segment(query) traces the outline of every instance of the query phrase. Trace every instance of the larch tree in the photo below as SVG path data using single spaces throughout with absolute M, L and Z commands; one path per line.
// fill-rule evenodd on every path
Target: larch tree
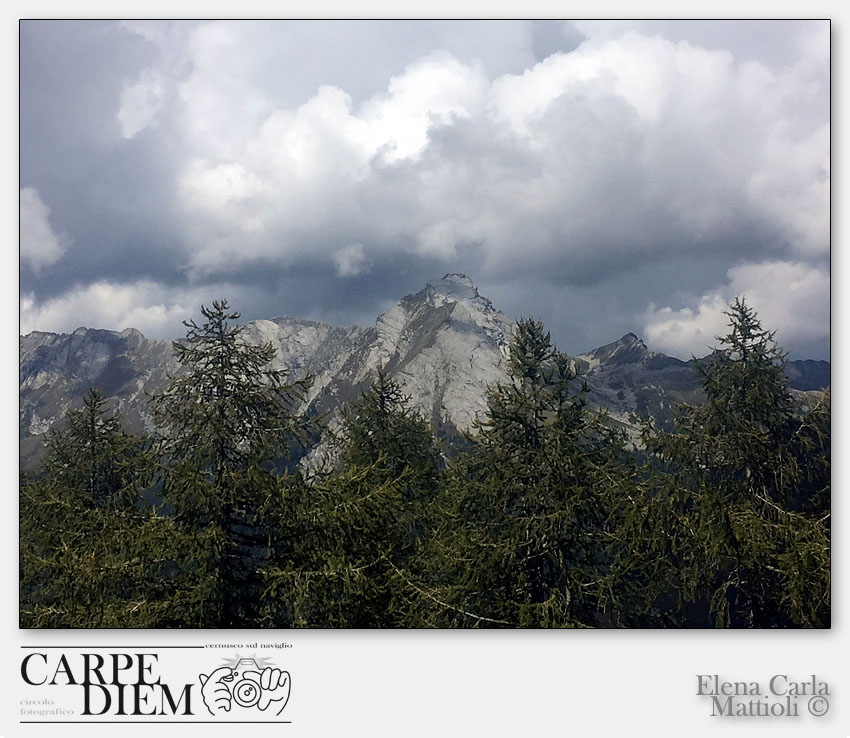
M 737 298 L 728 309 L 729 332 L 719 339 L 719 348 L 699 364 L 706 400 L 702 405 L 681 407 L 672 434 L 651 430 L 644 436 L 662 471 L 672 476 L 676 486 L 675 501 L 680 524 L 690 532 L 681 548 L 680 583 L 685 600 L 694 605 L 702 604 L 717 627 L 824 627 L 830 622 L 830 554 L 829 395 L 823 393 L 808 410 L 798 411 L 785 374 L 786 356 L 743 298 Z
M 227 627 L 249 627 L 257 621 L 264 582 L 263 569 L 275 547 L 286 547 L 285 522 L 269 517 L 273 498 L 281 494 L 276 464 L 304 434 L 307 422 L 297 411 L 310 382 L 306 379 L 290 381 L 287 372 L 272 367 L 276 351 L 271 344 L 253 345 L 243 340 L 244 327 L 233 323 L 240 317 L 223 299 L 200 309 L 205 322 L 186 321 L 186 338 L 172 345 L 182 370 L 171 378 L 169 386 L 153 399 L 155 419 L 162 431 L 161 448 L 166 467 L 161 491 L 178 524 L 197 539 L 196 562 L 199 588 L 206 593 L 207 604 L 200 625 Z
M 447 491 L 441 499 L 441 523 L 429 545 L 430 575 L 420 582 L 421 624 L 448 626 L 568 627 L 597 625 L 605 621 L 609 600 L 607 546 L 610 535 L 612 499 L 630 483 L 620 464 L 621 438 L 597 415 L 589 412 L 573 386 L 577 376 L 575 362 L 552 346 L 550 336 L 538 320 L 519 320 L 507 364 L 509 380 L 490 389 L 487 418 L 478 424 L 473 453 L 461 458 L 450 470 Z
M 180 575 L 180 540 L 173 521 L 143 502 L 142 496 L 150 484 L 152 464 L 147 440 L 124 433 L 118 413 L 110 411 L 102 392 L 92 387 L 84 399 L 83 408 L 69 410 L 64 425 L 48 434 L 46 459 L 40 474 L 22 487 L 20 511 L 21 557 L 21 627 L 123 628 L 186 625 L 192 590 L 188 579 Z
M 391 627 L 400 625 L 406 599 L 405 568 L 416 551 L 425 532 L 426 507 L 437 491 L 441 460 L 432 431 L 426 421 L 412 409 L 399 384 L 380 370 L 374 382 L 343 411 L 341 426 L 333 442 L 339 458 L 333 470 L 316 472 L 309 483 L 291 489 L 290 508 L 294 513 L 293 549 L 288 567 L 284 561 L 269 579 L 270 592 L 292 592 L 294 625 L 313 627 Z

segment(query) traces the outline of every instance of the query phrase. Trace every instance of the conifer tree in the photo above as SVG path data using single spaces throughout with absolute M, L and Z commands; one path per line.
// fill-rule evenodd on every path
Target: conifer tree
M 295 625 L 313 627 L 390 627 L 399 625 L 404 596 L 403 571 L 425 531 L 425 507 L 438 488 L 440 458 L 432 431 L 425 421 L 411 407 L 399 384 L 380 370 L 374 382 L 343 411 L 341 428 L 333 442 L 338 446 L 339 460 L 333 471 L 316 473 L 309 484 L 291 485 L 287 505 L 293 515 L 292 551 L 287 554 L 292 565 L 276 567 L 269 578 L 269 594 L 274 601 L 278 592 L 289 591 L 293 606 L 292 618 Z
M 110 413 L 102 393 L 93 387 L 86 396 L 82 408 L 69 410 L 64 426 L 48 434 L 47 457 L 40 476 L 22 486 L 20 511 L 21 553 L 21 626 L 26 627 L 163 627 L 190 623 L 193 593 L 189 580 L 179 575 L 179 541 L 173 522 L 143 504 L 140 496 L 150 478 L 150 460 L 145 439 L 131 436 L 122 431 L 118 413 Z
M 519 321 L 507 364 L 510 381 L 490 389 L 488 417 L 478 425 L 474 452 L 456 463 L 451 472 L 443 505 L 442 525 L 428 548 L 431 557 L 430 576 L 419 583 L 423 624 L 461 626 L 566 627 L 600 624 L 605 617 L 608 531 L 612 497 L 622 492 L 629 479 L 617 462 L 621 441 L 597 416 L 589 413 L 571 385 L 577 377 L 574 363 L 552 345 L 550 337 L 538 320 Z
M 240 317 L 223 299 L 201 309 L 205 322 L 186 321 L 187 337 L 173 346 L 182 371 L 171 378 L 169 387 L 153 399 L 156 422 L 163 429 L 162 450 L 167 466 L 162 490 L 178 525 L 199 538 L 197 573 L 210 593 L 202 624 L 226 627 L 249 627 L 256 622 L 263 583 L 262 571 L 273 547 L 282 545 L 281 540 L 273 540 L 269 531 L 277 525 L 261 516 L 267 497 L 279 493 L 279 481 L 273 469 L 278 458 L 286 455 L 292 443 L 303 435 L 306 421 L 295 411 L 309 385 L 309 379 L 288 381 L 287 372 L 271 367 L 276 352 L 271 344 L 253 346 L 242 340 L 243 327 L 232 323 Z
M 90 387 L 84 399 L 82 408 L 69 410 L 64 425 L 48 432 L 47 443 L 48 453 L 45 462 L 45 471 L 55 483 L 83 490 L 83 502 L 91 507 L 118 508 L 134 503 L 140 487 L 141 440 L 123 432 L 118 414 L 108 412 L 107 401 L 99 387 Z
M 342 447 L 341 462 L 344 467 L 359 467 L 374 466 L 374 472 L 383 481 L 405 479 L 403 499 L 405 503 L 421 502 L 433 496 L 436 491 L 440 464 L 440 455 L 430 426 L 409 404 L 410 398 L 405 396 L 398 382 L 379 369 L 373 384 L 345 409 L 339 443 Z
M 706 604 L 715 625 L 740 627 L 821 626 L 829 624 L 829 402 L 826 394 L 813 409 L 801 415 L 796 412 L 785 374 L 785 358 L 772 333 L 763 329 L 753 309 L 741 297 L 733 302 L 728 312 L 730 332 L 718 339 L 721 348 L 699 365 L 707 402 L 700 406 L 680 408 L 673 433 L 647 432 L 647 445 L 681 490 L 674 497 L 680 522 L 690 532 L 681 549 L 680 581 L 685 601 Z
M 294 412 L 310 384 L 309 379 L 288 381 L 288 372 L 271 367 L 276 353 L 271 343 L 258 346 L 248 344 L 241 338 L 245 327 L 231 323 L 240 317 L 238 312 L 230 310 L 226 300 L 214 301 L 211 308 L 201 307 L 201 312 L 206 321 L 199 326 L 192 320 L 183 322 L 188 329 L 185 339 L 173 343 L 174 354 L 183 371 L 171 377 L 168 388 L 153 399 L 156 418 L 166 430 L 164 438 L 171 458 L 192 461 L 218 487 L 230 472 L 243 469 L 258 458 L 268 460 L 286 452 L 290 443 L 304 432 L 303 420 Z
M 401 503 L 400 484 L 394 480 L 376 481 L 380 475 L 374 465 L 341 469 L 330 475 L 321 475 L 307 483 L 299 477 L 290 481 L 277 498 L 270 498 L 269 505 L 280 507 L 275 518 L 288 514 L 287 545 L 276 550 L 266 571 L 261 626 L 266 627 L 312 627 L 360 628 L 391 627 L 396 624 L 394 598 L 397 582 L 391 565 Z

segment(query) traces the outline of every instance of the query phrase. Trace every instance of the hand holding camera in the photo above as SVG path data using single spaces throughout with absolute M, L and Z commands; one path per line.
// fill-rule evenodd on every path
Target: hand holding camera
M 266 667 L 262 671 L 253 659 L 241 659 L 234 670 L 229 667 L 220 667 L 208 675 L 200 674 L 203 702 L 212 715 L 230 711 L 233 703 L 244 708 L 256 707 L 263 712 L 270 704 L 276 703 L 278 715 L 285 707 L 290 691 L 289 673 L 276 668 Z

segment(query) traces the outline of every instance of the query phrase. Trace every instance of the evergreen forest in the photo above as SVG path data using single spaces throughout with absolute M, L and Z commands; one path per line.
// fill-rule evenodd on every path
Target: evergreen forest
M 397 381 L 381 371 L 327 433 L 333 461 L 311 469 L 297 462 L 328 423 L 299 411 L 311 381 L 272 369 L 274 348 L 244 343 L 238 314 L 223 300 L 202 309 L 203 320 L 186 322 L 186 337 L 173 344 L 181 369 L 149 404 L 158 430 L 145 437 L 128 434 L 106 396 L 94 386 L 58 430 L 48 432 L 46 458 L 38 474 L 22 475 L 20 494 L 20 626 L 26 628 L 822 628 L 830 626 L 830 398 L 827 390 L 801 408 L 784 375 L 785 354 L 744 298 L 728 305 L 728 328 L 709 357 L 698 362 L 705 402 L 678 408 L 671 431 L 642 421 L 639 437 L 627 437 L 599 411 L 587 408 L 575 362 L 558 350 L 540 321 L 520 319 L 508 352 L 506 381 L 489 388 L 488 412 L 462 442 L 447 447 L 414 409 Z

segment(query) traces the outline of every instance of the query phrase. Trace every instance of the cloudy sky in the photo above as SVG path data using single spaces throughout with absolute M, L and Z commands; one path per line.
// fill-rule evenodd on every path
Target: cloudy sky
M 722 309 L 733 296 L 744 293 L 793 358 L 829 358 L 830 223 L 829 30 L 828 22 L 366 22 L 159 22 L 125 23 L 31 21 L 21 24 L 20 119 L 21 331 L 135 327 L 152 337 L 177 337 L 199 305 L 224 296 L 247 318 L 287 315 L 366 326 L 399 298 L 447 272 L 464 272 L 508 315 L 543 318 L 562 350 L 579 353 L 634 330 L 654 349 L 682 357 L 705 354 L 725 325 Z

